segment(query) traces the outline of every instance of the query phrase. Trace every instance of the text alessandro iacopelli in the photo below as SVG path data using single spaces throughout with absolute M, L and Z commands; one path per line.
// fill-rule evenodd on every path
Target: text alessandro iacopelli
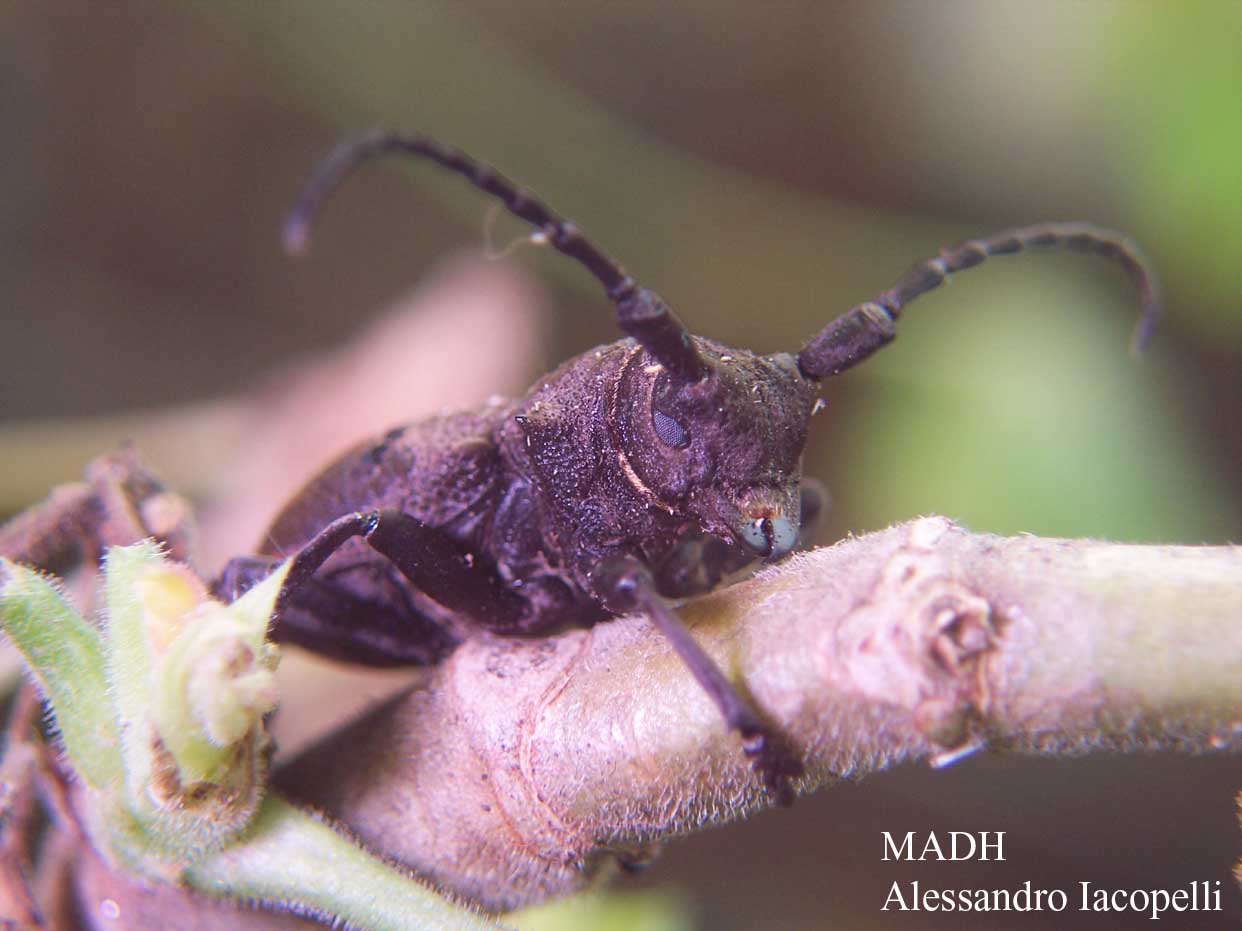
M 930 888 L 918 881 L 892 882 L 881 911 L 1040 912 L 1068 911 L 1141 914 L 1151 919 L 1158 919 L 1170 913 L 1221 911 L 1221 880 L 1191 882 L 1179 889 L 1127 889 L 1105 888 L 1088 881 L 1079 882 L 1075 889 L 1037 888 L 1029 880 L 1014 888 L 970 889 Z M 1004 861 L 1003 832 L 949 832 L 938 837 L 935 833 L 921 835 L 911 832 L 896 837 L 883 831 L 884 850 L 883 861 L 926 861 Z

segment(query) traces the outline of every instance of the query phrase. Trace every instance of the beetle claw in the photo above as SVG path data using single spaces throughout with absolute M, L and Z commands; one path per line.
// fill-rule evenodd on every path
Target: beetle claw
M 783 807 L 791 806 L 796 797 L 793 782 L 805 773 L 803 763 L 780 734 L 763 727 L 743 734 L 743 751 L 752 762 L 752 768 L 763 783 L 766 790 L 775 803 Z

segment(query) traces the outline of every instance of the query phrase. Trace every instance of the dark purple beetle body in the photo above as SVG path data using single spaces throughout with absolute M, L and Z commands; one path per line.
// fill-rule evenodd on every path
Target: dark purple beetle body
M 1121 264 L 1137 286 L 1143 306 L 1135 346 L 1148 338 L 1159 308 L 1153 277 L 1133 246 L 1120 234 L 1077 223 L 1025 227 L 958 244 L 917 265 L 888 290 L 828 323 L 796 354 L 757 355 L 691 335 L 658 295 L 640 286 L 572 223 L 486 165 L 429 137 L 378 132 L 347 142 L 328 157 L 296 205 L 285 230 L 286 245 L 300 252 L 321 202 L 361 161 L 392 153 L 432 160 L 497 198 L 511 213 L 535 227 L 539 239 L 581 264 L 602 284 L 626 339 L 586 352 L 545 377 L 521 399 L 408 425 L 355 448 L 315 478 L 279 515 L 260 555 L 231 560 L 215 589 L 228 598 L 251 586 L 290 553 L 294 558 L 278 601 L 274 635 L 336 657 L 379 665 L 435 663 L 476 630 L 535 636 L 632 610 L 642 611 L 666 638 L 742 740 L 768 790 L 785 800 L 802 766 L 680 623 L 665 601 L 704 592 L 753 560 L 781 558 L 796 545 L 803 519 L 822 504 L 813 488 L 801 487 L 800 461 L 820 382 L 864 360 L 895 338 L 896 322 L 909 302 L 984 259 L 1040 246 L 1099 253 Z
M 761 356 L 695 338 L 696 346 L 714 374 L 691 403 L 665 399 L 669 380 L 663 366 L 631 338 L 602 346 L 567 362 L 517 401 L 495 399 L 475 411 L 442 415 L 399 428 L 353 449 L 318 475 L 285 507 L 270 529 L 265 551 L 271 557 L 298 551 L 331 521 L 350 511 L 396 509 L 438 529 L 495 572 L 518 597 L 514 613 L 479 618 L 448 610 L 427 596 L 361 539 L 349 540 L 327 561 L 311 585 L 347 591 L 365 607 L 371 621 L 293 604 L 283 615 L 279 636 L 340 657 L 382 666 L 434 662 L 480 626 L 500 633 L 533 635 L 594 623 L 609 613 L 593 580 L 597 567 L 614 557 L 629 555 L 649 566 L 662 567 L 682 542 L 700 536 L 703 564 L 692 579 L 675 570 L 655 574 L 661 595 L 679 597 L 709 590 L 723 577 L 764 556 L 779 557 L 792 549 L 800 522 L 800 459 L 815 398 L 815 384 L 801 377 L 792 355 Z

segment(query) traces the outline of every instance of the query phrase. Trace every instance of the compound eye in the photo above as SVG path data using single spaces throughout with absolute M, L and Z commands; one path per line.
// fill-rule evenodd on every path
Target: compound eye
M 686 429 L 679 423 L 671 417 L 657 410 L 653 410 L 652 414 L 655 433 L 660 441 L 667 446 L 678 449 L 685 449 L 690 443 L 690 438 Z

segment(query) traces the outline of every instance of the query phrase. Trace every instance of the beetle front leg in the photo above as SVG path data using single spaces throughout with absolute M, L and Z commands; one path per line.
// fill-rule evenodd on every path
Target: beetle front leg
M 790 781 L 803 773 L 803 766 L 779 735 L 763 723 L 750 705 L 737 691 L 714 661 L 699 645 L 658 593 L 652 572 L 638 560 L 629 556 L 620 556 L 604 561 L 593 575 L 594 582 L 610 610 L 624 611 L 641 610 L 669 641 L 678 655 L 699 684 L 720 710 L 727 727 L 738 732 L 743 742 L 743 748 L 768 791 L 780 804 L 787 805 L 794 799 Z
M 503 633 L 517 630 L 528 608 L 523 598 L 507 588 L 494 567 L 442 531 L 398 510 L 389 509 L 349 514 L 330 523 L 295 555 L 275 606 L 278 636 L 345 659 L 375 665 L 422 664 L 444 653 L 450 642 L 432 629 L 434 623 L 407 605 L 385 605 L 373 583 L 361 590 L 336 577 L 354 567 L 333 565 L 320 574 L 326 562 L 350 540 L 360 538 L 381 555 L 415 588 L 445 608 L 491 630 Z M 218 596 L 231 600 L 269 574 L 278 561 L 271 557 L 239 557 L 229 562 L 214 587 Z M 401 617 L 413 642 L 407 651 L 393 646 L 401 637 Z
M 462 612 L 489 629 L 501 631 L 513 626 L 525 610 L 525 602 L 506 587 L 494 568 L 479 559 L 467 548 L 438 529 L 394 508 L 351 514 L 333 521 L 311 540 L 294 558 L 277 604 L 278 613 L 293 592 L 308 579 L 349 539 L 359 537 L 388 560 L 417 588 L 450 610 Z

